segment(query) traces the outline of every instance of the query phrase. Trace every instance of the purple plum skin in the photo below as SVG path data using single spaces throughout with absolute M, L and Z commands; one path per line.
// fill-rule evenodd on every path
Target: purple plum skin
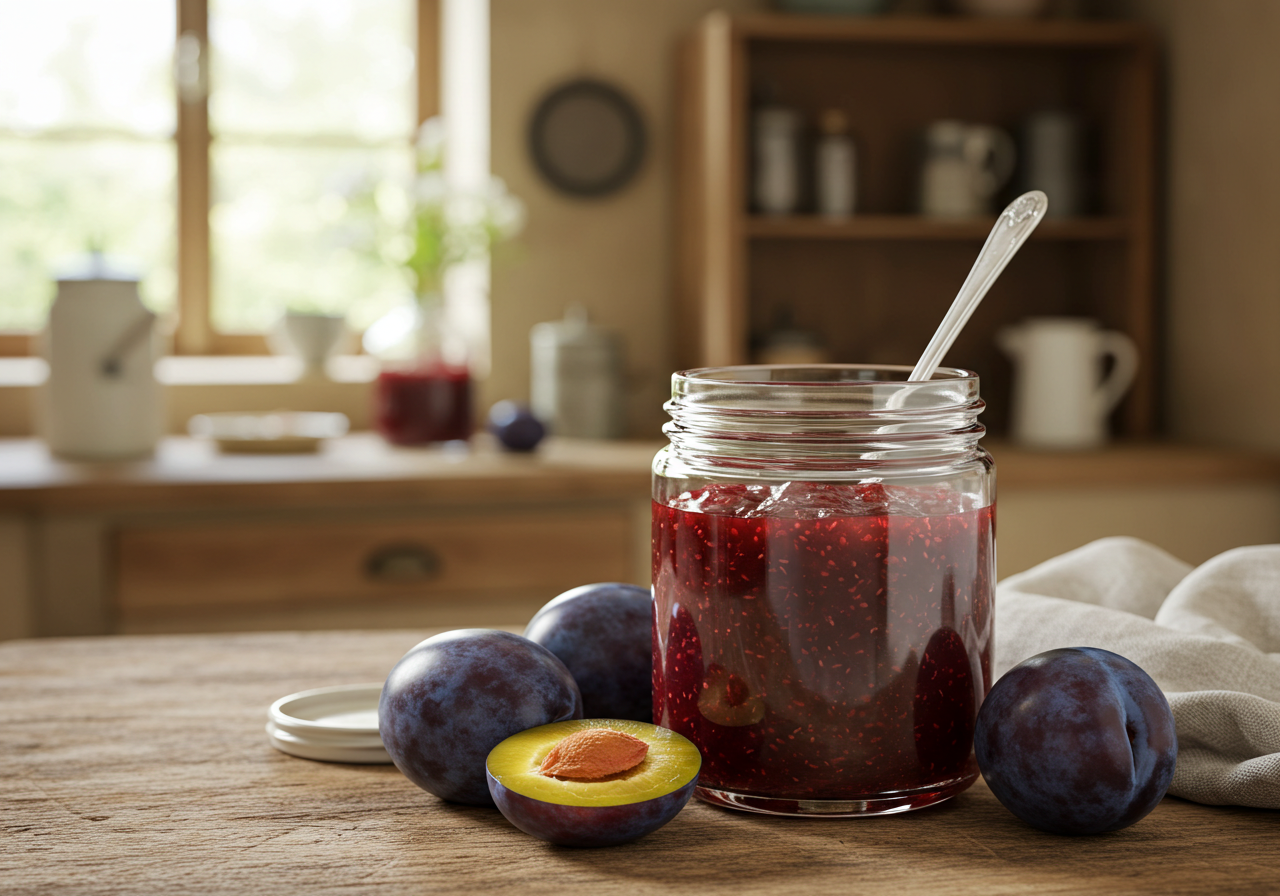
M 1167 701 L 1157 685 L 1139 666 L 1118 655 L 1098 648 L 1080 647 L 1046 651 L 1017 665 L 996 682 L 979 710 L 974 740 L 976 758 L 986 782 L 1000 801 L 1022 820 L 1045 831 L 1064 834 L 1088 834 L 1115 831 L 1134 824 L 1154 809 L 1169 788 L 1176 764 L 1177 742 L 1173 717 Z
M 689 801 L 697 782 L 696 776 L 680 789 L 656 798 L 638 803 L 605 807 L 586 807 L 562 805 L 526 797 L 507 788 L 486 772 L 489 789 L 494 802 L 505 817 L 521 831 L 560 846 L 591 848 L 617 845 L 637 839 L 658 829 L 674 818 Z
M 396 767 L 419 787 L 447 801 L 480 806 L 494 806 L 486 782 L 485 758 L 498 743 L 521 731 L 555 721 L 583 718 L 582 699 L 570 672 L 549 650 L 510 632 L 480 629 L 445 632 L 417 644 L 394 666 L 384 685 L 379 702 L 379 734 Z
M 527 407 L 505 399 L 494 404 L 489 413 L 489 428 L 506 450 L 517 452 L 532 452 L 545 436 L 546 430 L 542 422 Z
M 623 719 L 652 723 L 653 714 L 652 679 L 652 599 L 649 589 L 623 583 L 601 583 L 582 586 L 561 594 L 537 612 L 524 631 L 524 636 L 550 650 L 567 666 L 582 693 L 585 717 Z

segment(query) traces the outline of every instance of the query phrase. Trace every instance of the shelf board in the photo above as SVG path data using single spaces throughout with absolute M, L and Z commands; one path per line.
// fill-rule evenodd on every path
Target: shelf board
M 748 40 L 936 45 L 1029 47 L 1071 49 L 1124 47 L 1151 40 L 1150 30 L 1141 25 L 1127 22 L 1071 20 L 1009 20 L 930 16 L 834 16 L 765 13 L 733 16 L 733 28 Z
M 1280 454 L 1258 450 L 1203 446 L 1163 441 L 1118 441 L 1100 449 L 1081 451 L 1053 451 L 1029 449 L 996 439 L 985 439 L 983 444 L 996 460 L 1000 489 L 1158 488 L 1280 482 Z
M 995 223 L 995 217 L 950 221 L 911 215 L 855 215 L 846 219 L 833 220 L 811 215 L 779 216 L 752 215 L 745 218 L 744 233 L 752 239 L 843 240 L 980 240 L 985 238 Z M 1128 219 L 1116 217 L 1090 217 L 1069 219 L 1047 219 L 1040 224 L 1032 238 L 1040 240 L 1081 241 L 1126 240 L 1130 231 Z

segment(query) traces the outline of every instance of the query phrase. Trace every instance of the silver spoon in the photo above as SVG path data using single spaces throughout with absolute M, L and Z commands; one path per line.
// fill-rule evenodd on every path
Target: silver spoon
M 1001 273 L 1044 216 L 1048 203 L 1046 195 L 1039 191 L 1030 191 L 1020 196 L 1007 206 L 999 216 L 960 290 L 909 377 L 908 382 L 928 381 L 980 302 Z

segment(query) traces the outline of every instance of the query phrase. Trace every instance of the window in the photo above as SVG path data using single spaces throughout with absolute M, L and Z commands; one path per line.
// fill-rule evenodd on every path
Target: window
M 364 251 L 352 222 L 352 200 L 382 177 L 408 174 L 415 126 L 435 112 L 437 0 L 47 0 L 0 6 L 0 311 L 0 353 L 25 353 L 30 340 L 14 334 L 39 328 L 54 293 L 51 272 L 59 260 L 95 247 L 134 260 L 143 276 L 143 301 L 173 322 L 175 352 L 190 353 L 264 352 L 262 333 L 285 308 L 348 313 L 351 324 L 361 328 L 402 299 L 401 276 Z

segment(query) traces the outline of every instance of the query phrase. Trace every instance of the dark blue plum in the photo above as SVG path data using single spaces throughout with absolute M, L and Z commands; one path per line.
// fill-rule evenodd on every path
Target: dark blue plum
M 543 424 L 527 407 L 505 399 L 496 403 L 491 408 L 489 414 L 489 428 L 505 449 L 518 452 L 530 452 L 541 442 L 547 432 Z
M 602 583 L 582 586 L 561 594 L 538 611 L 524 631 L 524 636 L 548 649 L 562 661 L 573 676 L 582 694 L 585 716 L 651 722 L 653 717 L 652 676 L 652 598 L 648 589 L 622 583 Z
M 504 816 L 523 832 L 558 845 L 572 847 L 605 847 L 630 842 L 656 830 L 672 820 L 687 804 L 697 783 L 696 777 L 675 791 L 644 802 L 613 806 L 576 806 L 559 804 L 530 798 L 507 788 L 490 774 L 488 780 L 493 799 Z
M 379 734 L 395 765 L 416 785 L 445 800 L 472 805 L 494 806 L 486 781 L 485 760 L 492 748 L 511 735 L 549 722 L 582 718 L 582 699 L 570 672 L 549 650 L 513 633 L 493 630 L 471 629 L 446 632 L 425 640 L 409 651 L 393 668 L 383 688 L 379 705 Z
M 1115 831 L 1133 824 L 1153 810 L 1168 790 L 1176 765 L 1177 741 L 1171 709 L 1159 687 L 1140 667 L 1119 655 L 1098 648 L 1078 647 L 1047 651 L 1022 662 L 997 681 L 979 710 L 974 738 L 975 754 L 984 778 L 997 798 L 1018 817 L 1041 830 L 1065 834 L 1087 834 Z

